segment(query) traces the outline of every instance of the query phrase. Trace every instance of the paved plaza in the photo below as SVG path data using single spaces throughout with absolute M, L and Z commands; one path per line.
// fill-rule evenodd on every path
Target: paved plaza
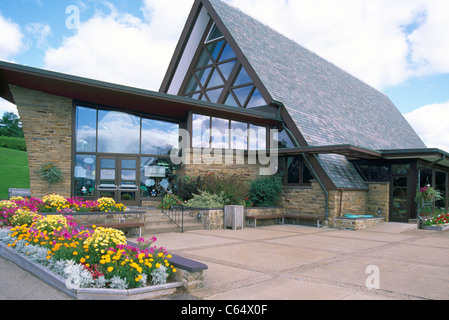
M 164 246 L 172 253 L 207 264 L 208 268 L 204 273 L 204 287 L 185 295 L 172 298 L 215 300 L 417 300 L 429 299 L 444 300 L 449 299 L 449 232 L 418 230 L 414 224 L 384 223 L 363 231 L 353 231 L 290 225 L 278 225 L 238 230 L 205 230 L 157 235 L 157 247 Z M 0 259 L 0 299 L 66 299 L 70 298 L 4 259 Z

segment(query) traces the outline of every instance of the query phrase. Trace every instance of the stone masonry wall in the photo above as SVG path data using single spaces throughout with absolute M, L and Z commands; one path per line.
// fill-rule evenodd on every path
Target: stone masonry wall
M 203 162 L 197 157 L 191 155 L 191 160 L 184 164 L 180 170 L 180 173 L 195 177 L 201 176 L 204 177 L 210 174 L 214 174 L 218 176 L 233 176 L 236 178 L 235 183 L 249 190 L 250 182 L 260 176 L 260 169 L 263 167 L 259 164 L 249 164 L 246 156 L 243 162 L 241 160 L 237 163 L 235 155 L 232 162 L 226 161 L 224 153 L 222 157 L 223 158 L 217 157 L 216 162 L 211 164 Z
M 52 193 L 57 193 L 65 197 L 70 197 L 71 193 L 72 132 L 72 100 L 57 96 L 12 85 L 11 84 L 10 88 L 17 106 L 20 117 L 23 123 L 23 129 L 26 141 L 30 172 L 30 187 L 32 197 L 42 197 L 47 194 Z M 54 162 L 61 170 L 64 176 L 64 182 L 51 188 L 46 181 L 42 180 L 37 172 L 45 162 Z
M 382 183 L 367 183 L 370 189 L 371 190 L 367 193 L 366 206 L 366 214 L 373 215 L 377 215 L 377 211 L 380 209 L 382 211 L 381 215 L 384 217 L 385 221 L 389 221 L 390 199 L 390 183 L 386 182 Z
M 328 190 L 328 226 L 334 227 L 334 218 L 342 216 L 347 213 L 357 215 L 377 215 L 377 210 L 381 208 L 384 219 L 388 222 L 389 206 L 389 183 L 368 183 L 369 190 Z M 318 182 L 313 180 L 309 188 L 300 187 L 296 188 L 291 188 L 287 187 L 283 189 L 279 203 L 280 206 L 284 207 L 285 213 L 289 215 L 308 216 L 321 215 L 325 215 L 325 194 Z

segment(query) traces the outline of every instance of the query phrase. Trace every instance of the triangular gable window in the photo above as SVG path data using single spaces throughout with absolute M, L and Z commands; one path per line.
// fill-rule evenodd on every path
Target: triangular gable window
M 203 44 L 198 49 L 197 59 L 188 73 L 185 86 L 182 92 L 183 96 L 236 107 L 251 108 L 266 105 L 266 103 L 250 77 L 239 61 L 235 53 L 214 22 L 208 32 Z
M 209 42 L 218 39 L 223 38 L 223 35 L 218 28 L 215 23 L 214 23 L 212 27 L 208 37 L 206 41 L 207 42 Z

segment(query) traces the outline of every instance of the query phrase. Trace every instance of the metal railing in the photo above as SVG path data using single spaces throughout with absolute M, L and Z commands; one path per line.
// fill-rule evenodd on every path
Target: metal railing
M 185 207 L 179 199 L 169 191 L 166 189 L 162 187 L 165 190 L 166 194 L 173 198 L 179 204 L 177 205 L 172 205 L 168 208 L 164 208 L 164 206 L 162 206 L 162 213 L 164 213 L 173 223 L 179 227 L 182 233 L 183 233 L 184 229 L 184 213 Z

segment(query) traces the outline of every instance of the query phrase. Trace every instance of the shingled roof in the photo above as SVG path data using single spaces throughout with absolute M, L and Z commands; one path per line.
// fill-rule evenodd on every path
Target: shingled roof
M 385 95 L 312 52 L 234 7 L 219 0 L 203 0 L 203 3 L 210 3 L 257 75 L 273 99 L 283 103 L 308 145 L 315 146 L 349 144 L 374 149 L 409 149 L 426 147 L 422 141 L 403 116 L 386 95 Z

